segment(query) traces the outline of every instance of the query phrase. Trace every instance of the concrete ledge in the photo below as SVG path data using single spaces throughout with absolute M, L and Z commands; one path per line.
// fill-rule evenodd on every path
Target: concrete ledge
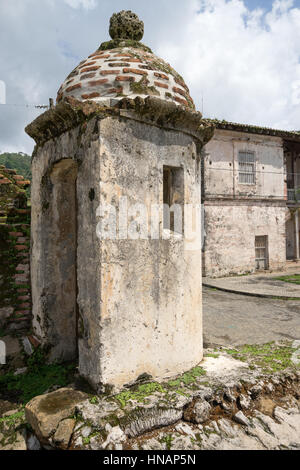
M 281 271 L 277 273 L 258 273 L 245 276 L 236 276 L 220 278 L 203 278 L 203 286 L 231 293 L 255 297 L 288 300 L 300 300 L 300 285 L 285 282 L 278 279 L 280 277 L 293 274 L 289 272 L 287 273 Z
M 125 98 L 121 100 L 110 100 L 110 104 L 106 106 L 92 101 L 86 101 L 82 102 L 70 97 L 66 98 L 54 107 L 39 116 L 30 124 L 25 129 L 26 133 L 35 140 L 37 146 L 41 146 L 48 141 L 78 126 L 83 124 L 88 120 L 97 116 L 100 120 L 109 116 L 119 118 L 121 117 L 138 120 L 155 126 L 162 127 L 172 130 L 177 130 L 192 135 L 204 145 L 212 138 L 215 128 L 211 122 L 203 119 L 201 113 L 188 110 L 171 102 L 170 103 L 155 97 L 151 96 L 144 98 L 138 96 L 134 99 Z
M 289 300 L 300 300 L 300 297 L 294 297 L 278 295 L 256 293 L 250 292 L 244 290 L 232 289 L 227 288 L 214 285 L 213 283 L 203 282 L 203 286 L 206 287 L 215 289 L 221 291 L 236 294 L 248 296 L 253 297 L 276 299 Z

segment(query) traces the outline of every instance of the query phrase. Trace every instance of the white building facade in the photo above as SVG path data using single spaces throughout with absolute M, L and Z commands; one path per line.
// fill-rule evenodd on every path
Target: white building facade
M 217 121 L 215 134 L 212 140 L 206 145 L 203 157 L 203 169 L 202 202 L 204 203 L 205 235 L 203 250 L 203 275 L 211 277 L 218 277 L 250 273 L 260 270 L 280 270 L 284 268 L 286 261 L 299 259 L 299 233 L 300 181 L 300 133 L 282 131 Z

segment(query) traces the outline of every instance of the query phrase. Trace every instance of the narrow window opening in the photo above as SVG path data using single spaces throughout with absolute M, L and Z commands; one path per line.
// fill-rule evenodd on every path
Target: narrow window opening
M 171 231 L 183 234 L 184 208 L 184 172 L 183 168 L 177 167 L 163 166 L 163 199 L 164 209 L 163 228 Z

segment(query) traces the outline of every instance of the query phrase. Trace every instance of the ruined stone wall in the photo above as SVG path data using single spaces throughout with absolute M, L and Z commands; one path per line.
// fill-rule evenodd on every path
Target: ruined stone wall
M 10 169 L 0 166 L 0 264 L 1 268 L 0 281 L 0 334 L 4 338 L 12 334 L 20 334 L 29 331 L 31 320 L 31 297 L 29 277 L 30 225 L 30 209 L 27 205 L 27 198 L 25 190 L 30 184 L 30 181 L 25 180 L 23 176 L 17 174 L 16 170 Z
M 269 264 L 269 269 L 280 269 L 284 266 L 286 259 L 285 224 L 286 209 L 284 205 L 275 205 L 264 202 L 260 203 L 231 201 L 216 204 L 208 202 L 205 205 L 205 234 L 204 271 L 206 276 L 219 277 L 234 274 L 242 274 L 252 272 L 256 270 L 255 257 L 255 236 L 268 236 Z

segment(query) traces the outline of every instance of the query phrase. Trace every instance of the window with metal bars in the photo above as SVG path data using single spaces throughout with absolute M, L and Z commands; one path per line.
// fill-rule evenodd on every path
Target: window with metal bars
M 268 269 L 268 236 L 256 236 L 255 239 L 255 251 L 256 265 L 256 269 Z
M 239 183 L 244 184 L 255 184 L 255 154 L 252 152 L 239 152 L 238 160 L 239 162 Z

